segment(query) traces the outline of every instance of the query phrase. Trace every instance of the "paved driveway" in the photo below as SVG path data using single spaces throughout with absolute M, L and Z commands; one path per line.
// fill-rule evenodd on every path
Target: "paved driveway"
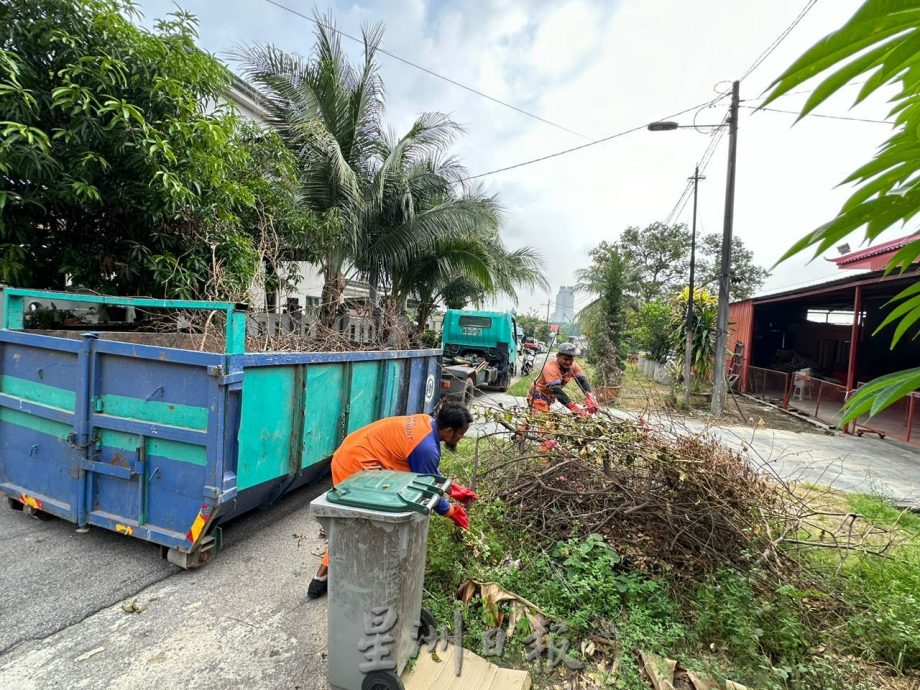
M 224 527 L 224 551 L 213 561 L 197 571 L 182 571 L 161 559 L 158 547 L 97 528 L 79 535 L 71 524 L 56 519 L 44 523 L 0 505 L 0 687 L 22 690 L 155 688 L 161 690 L 192 688 L 325 688 L 326 601 L 307 601 L 306 588 L 320 559 L 313 553 L 322 550 L 317 524 L 309 517 L 308 503 L 324 486 L 298 490 L 271 509 L 246 515 Z M 141 613 L 125 613 L 121 604 L 134 602 L 147 609 Z

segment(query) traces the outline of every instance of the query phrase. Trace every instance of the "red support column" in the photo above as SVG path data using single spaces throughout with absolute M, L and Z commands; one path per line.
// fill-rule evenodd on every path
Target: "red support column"
M 912 393 L 908 395 L 909 401 L 907 419 L 907 428 L 905 436 L 905 442 L 909 443 L 911 439 L 913 419 L 914 417 L 916 394 Z
M 860 332 L 860 318 L 862 307 L 862 301 L 861 286 L 856 286 L 854 298 L 854 310 L 852 323 L 846 387 L 846 396 L 848 400 L 854 389 L 856 380 L 856 370 L 858 359 L 858 348 Z
M 756 310 L 752 302 L 746 332 L 744 335 L 744 340 L 745 344 L 741 378 L 742 384 L 741 391 L 747 394 L 748 371 L 752 357 L 754 322 Z

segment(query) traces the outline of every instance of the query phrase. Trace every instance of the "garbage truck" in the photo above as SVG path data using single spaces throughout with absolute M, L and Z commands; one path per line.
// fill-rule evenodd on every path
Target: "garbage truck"
M 443 358 L 441 380 L 441 397 L 469 404 L 473 399 L 475 389 L 490 387 L 506 392 L 517 372 L 518 349 L 517 326 L 513 314 L 507 312 L 454 310 L 446 311 L 443 322 L 442 339 Z
M 348 433 L 385 416 L 433 412 L 437 400 L 441 350 L 322 352 L 246 352 L 247 306 L 234 303 L 114 297 L 8 288 L 3 290 L 0 320 L 0 489 L 11 507 L 40 517 L 55 516 L 81 526 L 91 525 L 158 544 L 167 560 L 184 568 L 195 568 L 220 551 L 222 524 L 257 507 L 269 506 L 283 495 L 324 475 L 331 455 Z M 225 323 L 222 351 L 201 351 L 201 337 L 180 333 L 104 332 L 101 325 L 65 330 L 26 329 L 28 307 L 46 302 L 131 308 L 162 313 L 204 311 Z

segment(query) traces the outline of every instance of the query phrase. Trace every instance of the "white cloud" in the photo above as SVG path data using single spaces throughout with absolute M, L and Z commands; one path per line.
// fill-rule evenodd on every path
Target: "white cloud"
M 801 0 L 743 3 L 731 0 L 649 2 L 645 0 L 551 2 L 547 0 L 470 0 L 460 3 L 418 0 L 354 0 L 332 4 L 343 29 L 356 34 L 362 22 L 381 20 L 386 24 L 384 47 L 406 58 L 577 131 L 597 138 L 657 119 L 715 96 L 715 85 L 739 76 L 801 10 Z M 571 154 L 485 178 L 487 188 L 502 195 L 509 244 L 532 244 L 546 255 L 553 295 L 560 284 L 572 284 L 574 271 L 588 263 L 587 250 L 602 240 L 614 240 L 627 225 L 643 225 L 666 218 L 709 140 L 691 129 L 656 134 L 643 131 Z M 885 126 L 810 118 L 791 128 L 794 116 L 743 109 L 740 120 L 735 229 L 763 265 L 772 265 L 796 239 L 833 215 L 849 193 L 835 185 L 870 156 L 890 131 Z M 469 132 L 455 147 L 472 172 L 479 173 L 585 143 L 582 139 L 527 117 L 386 57 L 380 58 L 388 95 L 388 120 L 403 131 L 420 111 L 450 112 Z M 259 0 L 191 1 L 184 4 L 201 18 L 201 43 L 218 55 L 240 42 L 268 41 L 305 54 L 311 49 L 311 24 Z M 742 98 L 753 104 L 774 77 L 819 38 L 842 24 L 861 4 L 860 0 L 821 2 L 742 86 Z M 723 140 L 700 184 L 700 231 L 721 232 L 727 148 Z M 807 266 L 803 258 L 780 265 L 767 286 L 776 288 L 835 273 L 822 259 Z M 852 87 L 820 108 L 820 112 L 882 119 L 888 110 L 880 97 L 849 112 Z M 167 0 L 143 0 L 146 13 L 155 17 L 173 8 Z M 699 113 L 700 124 L 721 121 L 727 102 Z M 775 106 L 795 111 L 806 96 L 794 94 Z M 545 308 L 545 295 L 526 295 L 521 306 Z M 309 3 L 289 0 L 290 5 L 309 15 Z M 689 204 L 680 219 L 689 222 Z M 693 113 L 678 118 L 689 125 Z

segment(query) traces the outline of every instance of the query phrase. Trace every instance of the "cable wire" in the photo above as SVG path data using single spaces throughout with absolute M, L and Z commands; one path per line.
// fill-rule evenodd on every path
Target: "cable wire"
M 803 8 L 790 25 L 761 53 L 739 79 L 740 82 L 747 78 L 769 57 L 791 32 L 804 18 L 816 4 L 818 0 L 808 0 Z
M 803 8 L 789 26 L 775 39 L 767 46 L 742 75 L 738 81 L 742 81 L 748 77 L 769 57 L 791 32 L 804 18 L 817 2 L 817 0 L 808 0 Z M 717 146 L 724 134 L 729 115 L 727 115 L 722 124 L 713 135 L 709 145 L 700 160 L 700 174 L 704 171 L 711 159 Z M 692 180 L 688 182 L 668 216 L 665 224 L 669 225 L 679 218 L 690 198 L 693 185 Z M 694 128 L 699 131 L 694 117 Z M 727 92 L 720 97 L 727 97 Z
M 810 113 L 805 117 L 812 117 L 839 120 L 878 124 L 882 124 L 892 126 L 892 123 L 888 121 L 847 116 L 832 115 L 815 113 Z M 741 107 L 753 110 L 796 115 L 802 115 L 796 111 L 779 109 L 768 107 L 744 106 L 743 104 Z
M 511 165 L 462 178 L 460 182 L 477 179 L 540 162 L 574 152 L 624 136 L 647 128 L 648 122 L 630 128 L 593 141 L 589 143 L 563 150 Z M 699 108 L 703 108 L 721 100 L 725 97 L 721 95 L 715 98 L 661 118 L 667 120 Z
M 378 46 L 377 52 L 451 84 L 500 105 L 548 125 L 592 142 L 596 142 L 594 138 L 549 120 L 478 90 L 409 60 Z M 267 3 L 336 33 L 353 41 L 363 44 L 363 40 L 347 33 L 333 26 L 326 25 L 316 19 L 284 5 L 274 0 L 265 0 Z
M 718 146 L 722 139 L 727 128 L 728 118 L 727 114 L 716 132 L 712 134 L 710 142 L 700 159 L 699 166 L 699 174 L 703 173 L 711 161 Z M 692 196 L 693 182 L 691 178 L 688 182 L 665 222 L 665 226 L 677 221 Z

